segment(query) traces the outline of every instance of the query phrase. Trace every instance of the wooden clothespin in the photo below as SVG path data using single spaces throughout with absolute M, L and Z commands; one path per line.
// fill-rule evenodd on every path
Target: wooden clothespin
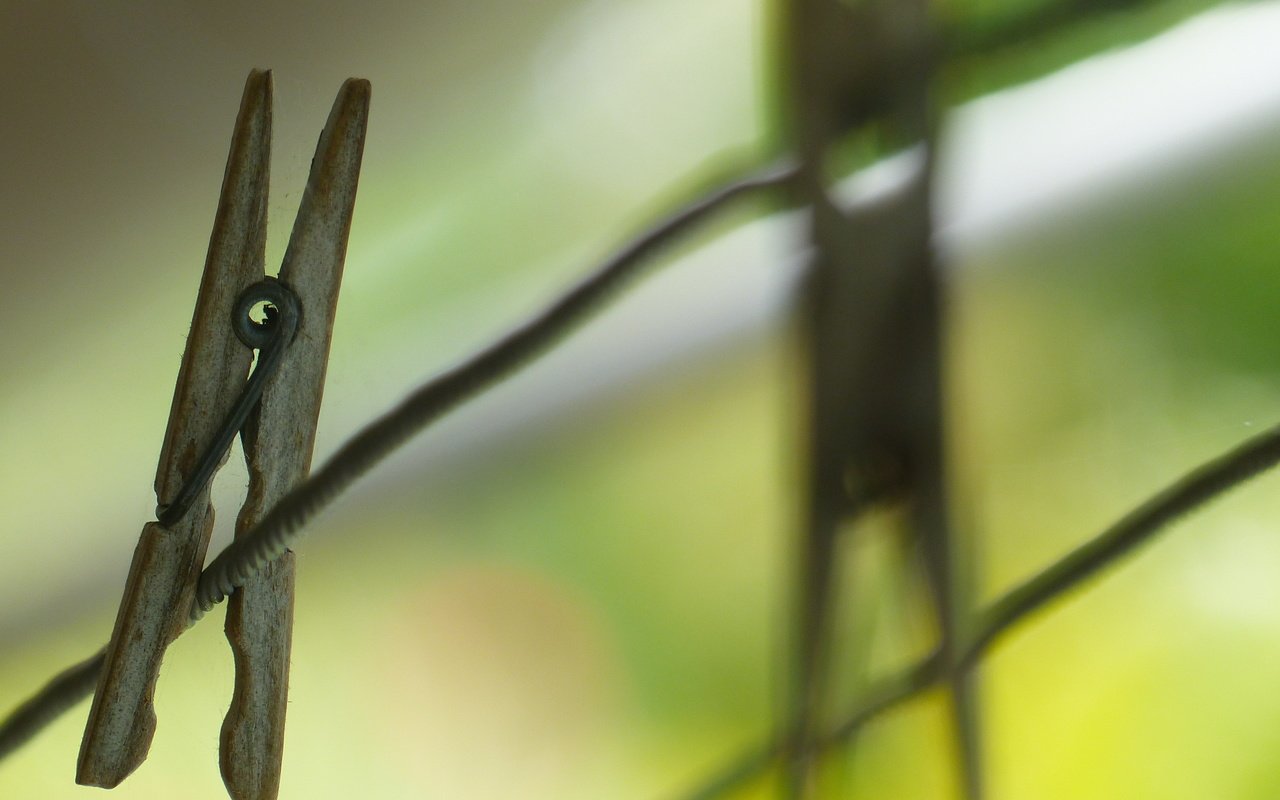
M 874 0 L 854 5 L 838 0 L 789 0 L 787 21 L 794 139 L 801 159 L 800 202 L 812 210 L 811 233 L 814 255 L 801 309 L 811 377 L 807 512 L 801 548 L 795 676 L 790 703 L 794 726 L 790 784 L 794 797 L 812 792 L 811 763 L 827 661 L 836 545 L 840 528 L 865 508 L 887 500 L 905 500 L 908 512 L 905 536 L 919 553 L 941 632 L 940 657 L 949 662 L 956 645 L 955 573 L 943 458 L 942 316 L 938 261 L 934 247 L 931 202 L 935 125 L 929 99 L 939 51 L 925 0 Z M 845 138 L 875 125 L 916 156 L 906 177 L 891 192 L 852 208 L 838 198 L 830 163 Z M 974 800 L 982 793 L 973 692 L 967 675 L 956 673 L 951 689 L 967 796 Z
M 156 725 L 153 701 L 156 680 L 165 649 L 186 628 L 213 521 L 207 486 L 236 432 L 241 432 L 250 479 L 248 495 L 236 524 L 237 536 L 251 528 L 309 469 L 335 311 L 362 157 L 370 94 L 368 81 L 352 79 L 343 84 L 321 136 L 278 281 L 263 278 L 272 115 L 271 73 L 254 70 L 246 82 L 188 342 L 180 370 L 156 480 L 159 520 L 145 525 L 137 546 L 81 747 L 76 782 L 108 788 L 116 786 L 145 760 Z M 222 773 L 231 797 L 239 799 L 276 797 L 282 755 L 293 607 L 293 560 L 288 553 L 232 596 L 225 627 L 235 655 L 236 686 L 221 738 Z M 270 306 L 266 324 L 250 323 L 249 310 L 258 302 Z M 258 365 L 246 383 L 252 353 L 247 345 L 260 348 Z

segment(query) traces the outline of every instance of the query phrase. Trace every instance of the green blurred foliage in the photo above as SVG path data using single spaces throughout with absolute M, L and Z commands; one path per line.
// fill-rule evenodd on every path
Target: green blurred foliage
M 1141 41 L 1215 4 L 1204 0 L 966 0 L 947 0 L 940 8 L 938 18 L 952 54 L 945 73 L 946 102 L 957 102 L 1034 79 L 1094 54 Z
M 781 330 L 770 340 L 626 392 L 439 477 L 405 473 L 338 506 L 302 545 L 290 732 L 283 797 L 646 797 L 694 786 L 743 745 L 769 735 L 782 678 L 799 427 L 794 342 Z M 1196 463 L 1275 419 L 1277 344 L 1272 332 L 1280 234 L 1272 212 L 1280 152 L 1261 141 L 1182 176 L 1053 221 L 956 267 L 951 285 L 952 427 L 958 522 L 973 553 L 980 597 L 988 599 L 1045 564 Z M 993 797 L 1271 797 L 1280 711 L 1269 666 L 1280 653 L 1276 480 L 1268 477 L 1178 528 L 1136 560 L 1020 627 L 982 669 Z M 405 162 L 405 182 L 373 208 L 359 237 L 382 240 L 392 275 L 345 324 L 393 333 L 398 320 L 479 296 L 486 300 L 468 330 L 502 323 L 627 229 L 661 206 L 653 187 L 701 158 L 706 141 L 767 148 L 762 25 L 736 17 L 759 13 L 751 4 L 722 2 L 683 11 L 659 0 L 643 30 L 685 25 L 688 41 L 651 65 L 664 81 L 703 69 L 739 76 L 724 93 L 665 98 L 643 69 L 615 88 L 658 119 L 641 156 L 609 140 L 619 123 L 588 106 L 575 121 L 619 169 L 616 181 L 564 173 L 564 154 L 548 155 L 562 127 L 521 107 L 473 140 L 458 134 Z M 127 797 L 218 797 L 214 749 L 232 666 L 216 625 L 204 624 L 173 648 L 160 687 L 161 726 L 151 760 L 119 793 Z M 918 586 L 880 531 L 894 518 L 872 519 L 848 553 L 840 612 L 842 658 L 871 664 L 869 673 L 840 672 L 834 718 L 871 676 L 917 655 L 933 631 Z M 849 750 L 833 753 L 822 777 L 832 796 L 940 799 L 953 790 L 952 755 L 942 703 L 931 694 L 876 721 Z M 1204 4 L 1175 2 L 1093 21 L 1044 42 L 958 63 L 948 75 L 947 98 L 954 103 L 1150 33 Z M 81 719 L 72 713 L 0 771 L 5 796 L 86 797 L 95 791 L 69 786 Z M 0 671 L 6 698 L 17 696 L 96 644 L 111 615 L 105 608 L 89 621 L 8 647 Z M 999 19 L 1029 6 L 1012 2 L 971 11 L 948 5 L 947 20 Z M 602 3 L 578 37 L 642 12 Z M 691 141 L 678 121 L 693 109 L 706 118 Z M 768 774 L 738 796 L 770 797 Z M 427 211 L 417 201 L 426 185 L 442 187 Z M 698 45 L 728 30 L 735 36 L 715 49 Z M 423 342 L 432 356 L 457 342 Z

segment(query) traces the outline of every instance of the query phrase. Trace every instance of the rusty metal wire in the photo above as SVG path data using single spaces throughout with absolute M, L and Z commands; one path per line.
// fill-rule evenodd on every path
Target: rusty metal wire
M 818 738 L 817 749 L 826 750 L 848 741 L 870 720 L 962 672 L 980 660 L 998 639 L 1022 621 L 1122 559 L 1191 512 L 1280 464 L 1280 426 L 1275 427 L 1200 465 L 1041 572 L 1013 588 L 978 613 L 974 631 L 948 664 L 937 651 L 902 671 L 883 678 L 874 684 L 842 719 Z M 682 796 L 691 800 L 713 800 L 761 775 L 785 754 L 785 736 L 766 745 L 747 748 L 700 787 Z
M 549 348 L 601 308 L 630 279 L 636 276 L 662 249 L 741 198 L 785 185 L 794 176 L 794 167 L 783 165 L 745 174 L 740 168 L 719 182 L 717 187 L 640 234 L 597 266 L 588 276 L 537 314 L 474 355 L 420 387 L 393 410 L 355 435 L 318 471 L 288 494 L 256 527 L 224 550 L 203 572 L 188 624 L 196 623 L 206 611 L 288 549 L 306 523 L 361 476 L 427 426 L 468 399 L 507 378 Z M 0 761 L 33 737 L 36 733 L 93 691 L 102 668 L 104 650 L 67 669 L 0 722 Z
M 586 319 L 659 250 L 738 198 L 784 185 L 795 176 L 793 167 L 777 167 L 725 184 L 651 228 L 601 264 L 587 278 L 534 317 L 410 395 L 401 404 L 357 434 L 307 481 L 296 488 L 249 534 L 218 555 L 202 575 L 189 621 L 193 624 L 256 571 L 287 550 L 308 521 L 381 460 L 444 414 L 520 369 Z M 1197 468 L 1085 544 L 979 612 L 974 632 L 944 659 L 939 652 L 876 682 L 840 722 L 817 737 L 817 749 L 824 750 L 844 744 L 872 718 L 973 666 L 1007 630 L 1158 535 L 1173 522 L 1280 463 L 1279 426 Z M 948 26 L 941 32 L 943 60 L 958 60 L 1022 44 L 1104 12 L 1150 6 L 1152 0 L 1056 0 L 1028 14 L 1011 16 L 984 27 Z M 0 762 L 92 691 L 104 660 L 101 651 L 63 671 L 0 722 Z M 680 795 L 701 800 L 720 797 L 764 773 L 784 757 L 789 738 L 786 732 L 742 752 L 693 791 Z
M 732 182 L 680 210 L 633 240 L 546 308 L 472 356 L 417 389 L 398 406 L 360 431 L 304 483 L 285 496 L 259 524 L 218 555 L 202 574 L 191 614 L 193 622 L 287 549 L 296 538 L 304 525 L 356 480 L 425 427 L 481 391 L 513 373 L 536 356 L 544 352 L 624 284 L 646 260 L 680 234 L 700 223 L 735 199 L 763 189 L 776 188 L 795 176 L 794 167 L 781 166 Z

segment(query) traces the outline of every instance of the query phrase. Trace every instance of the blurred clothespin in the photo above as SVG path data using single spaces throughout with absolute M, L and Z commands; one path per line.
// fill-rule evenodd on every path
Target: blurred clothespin
M 370 94 L 368 81 L 352 79 L 343 84 L 321 136 L 278 280 L 264 277 L 272 109 L 271 73 L 255 70 L 248 78 L 236 124 L 191 329 L 178 378 L 155 485 L 159 504 L 157 521 L 145 525 L 131 567 L 81 747 L 77 775 L 78 783 L 113 788 L 144 761 L 156 726 L 152 697 L 165 648 L 186 628 L 213 521 L 208 485 L 235 435 L 240 432 L 249 473 L 248 494 L 236 524 L 236 536 L 246 533 L 309 470 L 335 312 L 362 157 Z M 279 787 L 293 612 L 293 559 L 288 553 L 231 597 L 225 629 L 235 655 L 235 691 L 220 739 L 223 778 L 232 798 L 274 798 Z M 259 348 L 258 364 L 246 382 L 252 348 Z M 254 306 L 265 306 L 265 322 L 250 319 Z
M 807 512 L 801 543 L 795 663 L 790 708 L 793 726 L 789 781 L 792 796 L 812 795 L 812 766 L 829 650 L 836 549 L 841 528 L 866 508 L 892 499 L 906 502 L 906 541 L 920 556 L 941 632 L 940 656 L 947 664 L 956 646 L 955 570 L 943 462 L 942 339 L 941 289 L 933 235 L 931 198 L 936 120 L 929 100 L 939 51 L 925 0 L 872 0 L 854 5 L 838 0 L 790 0 L 787 13 L 792 135 L 800 156 L 799 201 L 812 211 L 810 236 L 814 252 L 801 309 L 810 378 L 810 413 Z M 909 151 L 909 167 L 892 190 L 853 205 L 840 197 L 833 162 L 850 135 L 883 135 L 891 146 Z M 972 688 L 965 674 L 953 673 L 952 693 L 967 796 L 974 800 L 982 793 Z

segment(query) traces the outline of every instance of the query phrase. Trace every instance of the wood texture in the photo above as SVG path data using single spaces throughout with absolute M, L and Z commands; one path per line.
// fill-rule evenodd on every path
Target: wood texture
M 231 409 L 242 388 L 252 353 L 238 341 L 229 322 L 235 300 L 243 289 L 261 278 L 263 271 L 271 122 L 271 82 L 268 73 L 254 72 L 248 79 L 235 129 L 198 298 L 174 396 L 155 483 L 159 502 L 170 502 Z M 156 727 L 153 700 L 156 680 L 165 649 L 184 629 L 214 519 L 206 488 L 181 520 L 169 528 L 153 522 L 145 526 L 136 550 L 82 742 L 77 773 L 78 783 L 109 788 L 118 784 L 144 761 Z
M 352 78 L 343 85 L 320 139 L 279 278 L 298 295 L 303 310 L 297 337 L 287 351 L 283 367 L 265 389 L 259 410 L 246 428 L 244 440 L 250 475 L 249 494 L 236 525 L 237 537 L 246 533 L 309 472 L 334 319 L 362 157 L 370 96 L 370 83 Z M 235 800 L 268 800 L 277 796 L 282 761 L 293 616 L 294 557 L 288 552 L 230 596 L 225 628 L 236 658 L 236 686 L 222 730 L 221 765 L 226 788 Z

